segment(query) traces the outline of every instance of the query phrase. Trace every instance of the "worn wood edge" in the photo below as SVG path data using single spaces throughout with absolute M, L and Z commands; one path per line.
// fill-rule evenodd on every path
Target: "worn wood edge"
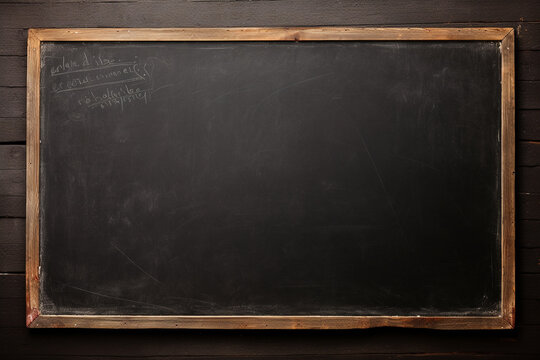
M 137 28 L 33 29 L 28 29 L 27 112 L 27 218 L 26 226 L 27 238 L 26 281 L 27 327 L 36 328 L 133 328 L 224 329 L 355 329 L 379 327 L 398 327 L 454 330 L 495 329 L 511 329 L 515 327 L 515 284 L 514 217 L 515 213 L 514 176 L 514 131 L 515 102 L 514 87 L 514 28 L 372 28 L 350 27 L 317 27 L 313 28 L 192 28 L 148 29 Z M 39 310 L 39 97 L 40 41 L 226 41 L 268 40 L 273 41 L 376 40 L 488 40 L 501 41 L 502 81 L 501 127 L 502 237 L 502 315 L 489 317 L 364 316 L 117 316 L 85 315 L 40 315 Z
M 112 328 L 141 329 L 164 328 L 189 329 L 342 329 L 359 329 L 381 327 L 425 328 L 445 330 L 455 330 L 508 329 L 512 327 L 502 316 L 484 317 L 469 317 L 463 316 L 447 317 L 387 316 L 105 316 L 83 315 L 40 315 L 29 326 L 33 328 Z
M 409 27 L 405 28 L 383 27 L 376 28 L 370 27 L 233 27 L 231 28 L 83 28 L 61 29 L 28 29 L 30 33 L 41 41 L 255 41 L 259 40 L 272 41 L 313 41 L 336 40 L 377 40 L 381 41 L 388 40 L 486 40 L 501 41 L 514 28 L 486 27 L 464 28 L 437 28 Z
M 514 44 L 514 32 L 512 29 L 501 42 L 501 143 L 501 239 L 502 273 L 501 302 L 502 316 L 511 328 L 515 328 L 515 77 Z
M 26 317 L 26 323 L 28 327 L 35 321 L 39 314 L 39 143 L 40 139 L 39 132 L 39 114 L 40 102 L 39 98 L 40 66 L 40 41 L 33 31 L 28 31 L 27 64 L 27 126 L 26 179 Z

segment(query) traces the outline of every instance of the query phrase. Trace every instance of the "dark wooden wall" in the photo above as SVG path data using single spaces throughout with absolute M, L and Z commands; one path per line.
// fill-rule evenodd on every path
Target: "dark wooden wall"
M 270 359 L 398 359 L 427 358 L 460 359 L 475 357 L 494 359 L 539 358 L 540 351 L 540 0 L 419 0 L 385 1 L 381 0 L 341 1 L 308 0 L 292 1 L 267 0 L 255 1 L 199 0 L 189 1 L 126 0 L 113 1 L 57 0 L 2 0 L 0 4 L 0 358 L 71 359 L 140 358 L 149 359 L 184 358 L 211 359 L 220 357 Z M 24 286 L 25 256 L 25 112 L 26 30 L 31 27 L 198 27 L 257 26 L 314 26 L 319 25 L 396 26 L 510 26 L 516 28 L 517 130 L 517 329 L 510 331 L 441 331 L 394 329 L 376 329 L 356 331 L 159 331 L 29 330 L 25 328 L 25 291 Z

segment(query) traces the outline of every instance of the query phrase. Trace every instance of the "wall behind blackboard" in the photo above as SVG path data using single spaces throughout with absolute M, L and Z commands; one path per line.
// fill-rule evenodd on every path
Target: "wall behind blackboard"
M 0 352 L 7 354 L 6 358 L 68 358 L 78 356 L 90 359 L 117 357 L 136 358 L 140 356 L 182 358 L 197 355 L 207 358 L 246 356 L 252 358 L 377 358 L 384 359 L 425 357 L 426 352 L 431 357 L 469 359 L 472 353 L 481 358 L 535 358 L 539 353 L 537 340 L 540 335 L 540 294 L 538 260 L 540 244 L 539 165 L 540 117 L 539 54 L 540 32 L 540 5 L 533 1 L 504 2 L 495 0 L 488 4 L 464 1 L 458 2 L 435 1 L 428 4 L 418 1 L 397 1 L 389 7 L 376 2 L 329 4 L 325 2 L 290 2 L 270 1 L 227 3 L 220 2 L 180 3 L 172 1 L 159 4 L 149 1 L 126 3 L 57 1 L 49 3 L 5 3 L 0 6 L 0 94 L 5 101 L 0 102 L 0 217 L 0 283 L 0 326 L 2 330 Z M 517 280 L 517 330 L 500 333 L 409 331 L 382 329 L 333 333 L 323 332 L 303 332 L 293 335 L 289 332 L 169 332 L 29 331 L 24 326 L 24 142 L 26 29 L 30 27 L 109 26 L 155 27 L 166 26 L 210 26 L 365 25 L 372 24 L 405 26 L 428 23 L 433 26 L 466 25 L 514 26 L 517 31 L 517 137 L 518 141 L 517 198 L 518 213 L 517 246 L 518 275 Z

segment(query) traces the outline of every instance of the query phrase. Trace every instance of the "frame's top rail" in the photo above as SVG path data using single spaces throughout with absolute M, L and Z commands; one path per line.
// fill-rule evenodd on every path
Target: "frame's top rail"
M 513 28 L 496 28 L 492 27 L 478 28 L 376 28 L 360 27 L 296 27 L 278 28 L 266 27 L 264 28 L 91 28 L 69 29 L 29 29 L 29 37 L 34 37 L 41 41 L 326 41 L 330 40 L 339 41 L 382 41 L 409 40 L 413 41 L 422 40 L 484 40 L 499 41 L 505 38 L 509 33 L 513 32 Z

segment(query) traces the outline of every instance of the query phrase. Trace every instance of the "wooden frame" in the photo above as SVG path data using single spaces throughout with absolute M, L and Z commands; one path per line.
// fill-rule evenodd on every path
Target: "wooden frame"
M 514 32 L 512 28 L 386 28 L 320 27 L 316 28 L 189 28 L 167 29 L 34 29 L 28 30 L 27 110 L 26 265 L 26 325 L 33 328 L 53 327 L 64 328 L 195 328 L 222 329 L 342 329 L 390 326 L 444 329 L 513 329 L 515 322 L 515 224 L 515 196 L 514 192 L 515 172 L 514 156 L 515 150 L 514 120 L 515 116 L 514 81 Z M 501 234 L 502 274 L 501 313 L 497 316 L 456 316 L 434 317 L 398 316 L 133 316 L 41 315 L 39 307 L 39 276 L 40 270 L 39 225 L 40 87 L 40 47 L 42 41 L 258 41 L 321 41 L 342 40 L 359 41 L 412 40 L 416 41 L 451 40 L 465 41 L 470 40 L 501 41 L 501 103 Z

